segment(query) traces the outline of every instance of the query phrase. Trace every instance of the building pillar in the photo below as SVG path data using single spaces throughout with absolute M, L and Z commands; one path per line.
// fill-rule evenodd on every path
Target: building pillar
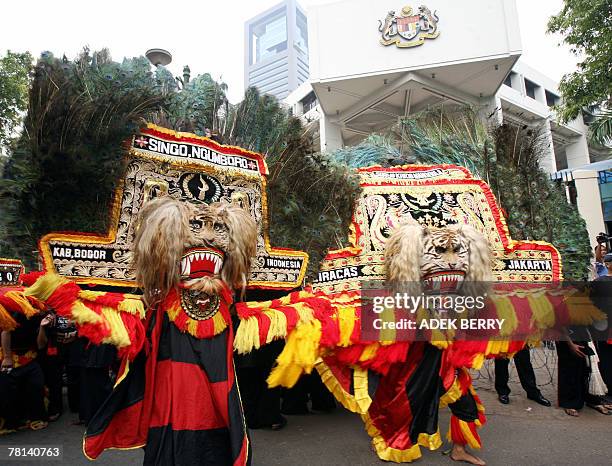
M 482 98 L 481 101 L 479 115 L 488 127 L 497 127 L 503 123 L 503 119 L 501 99 L 496 96 L 492 96 L 487 98 Z
M 544 137 L 546 142 L 544 147 L 545 153 L 540 162 L 540 167 L 547 173 L 553 173 L 557 171 L 556 160 L 554 149 L 554 145 L 551 127 L 549 119 L 544 120 Z
M 595 237 L 600 232 L 605 231 L 597 172 L 593 170 L 577 170 L 573 172 L 577 194 L 577 203 L 578 209 L 581 215 L 585 220 L 590 239 L 592 246 L 596 245 Z M 587 140 L 585 135 L 581 135 L 575 143 L 569 144 L 566 148 L 566 152 L 568 168 L 575 168 L 589 164 L 589 156 Z
M 320 130 L 321 152 L 331 152 L 343 147 L 343 140 L 341 128 L 339 124 L 331 122 L 328 116 L 322 114 L 320 121 Z

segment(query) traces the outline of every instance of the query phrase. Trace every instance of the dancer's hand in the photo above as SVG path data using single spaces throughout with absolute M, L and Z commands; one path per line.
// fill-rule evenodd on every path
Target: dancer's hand
M 568 342 L 570 348 L 575 355 L 579 357 L 586 358 L 587 358 L 587 355 L 583 352 L 584 346 L 581 346 L 576 344 L 571 341 Z
M 43 318 L 40 324 L 41 327 L 45 327 L 50 325 L 54 323 L 55 320 L 55 316 L 53 314 L 49 314 Z

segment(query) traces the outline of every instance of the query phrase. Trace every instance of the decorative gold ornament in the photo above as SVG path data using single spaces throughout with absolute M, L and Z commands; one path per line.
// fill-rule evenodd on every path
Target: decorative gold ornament
M 189 289 L 183 289 L 181 292 L 181 305 L 186 314 L 191 318 L 200 321 L 211 319 L 219 310 L 220 306 L 220 299 L 218 295 L 209 295 L 203 292 Z

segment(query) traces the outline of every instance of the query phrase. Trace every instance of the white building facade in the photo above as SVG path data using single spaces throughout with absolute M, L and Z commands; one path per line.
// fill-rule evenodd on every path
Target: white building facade
M 429 0 L 425 3 L 406 5 L 405 0 L 347 0 L 314 7 L 308 10 L 310 62 L 310 80 L 291 93 L 285 101 L 297 115 L 301 115 L 319 141 L 321 151 L 331 151 L 344 146 L 356 144 L 372 133 L 384 130 L 403 118 L 431 106 L 443 104 L 465 104 L 481 109 L 483 117 L 523 124 L 543 126 L 550 139 L 549 152 L 542 160 L 542 166 L 554 178 L 562 178 L 568 183 L 568 193 L 585 219 L 592 242 L 598 233 L 606 230 L 602 205 L 605 201 L 606 186 L 602 182 L 602 170 L 612 169 L 608 151 L 587 145 L 587 127 L 581 117 L 567 124 L 559 124 L 551 108 L 561 98 L 556 83 L 520 61 L 521 50 L 520 29 L 514 0 L 470 0 L 469 5 L 451 0 Z

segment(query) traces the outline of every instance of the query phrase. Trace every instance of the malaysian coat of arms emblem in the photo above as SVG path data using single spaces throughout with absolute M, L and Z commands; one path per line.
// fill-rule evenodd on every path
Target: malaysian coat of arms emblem
M 395 11 L 389 11 L 384 20 L 379 20 L 379 31 L 381 35 L 380 43 L 385 46 L 394 44 L 398 47 L 403 48 L 413 47 L 422 45 L 426 39 L 436 39 L 439 35 L 438 23 L 439 19 L 435 11 L 432 13 L 428 7 L 421 5 L 415 15 L 412 6 L 406 6 L 402 8 L 400 15 L 396 15 Z

